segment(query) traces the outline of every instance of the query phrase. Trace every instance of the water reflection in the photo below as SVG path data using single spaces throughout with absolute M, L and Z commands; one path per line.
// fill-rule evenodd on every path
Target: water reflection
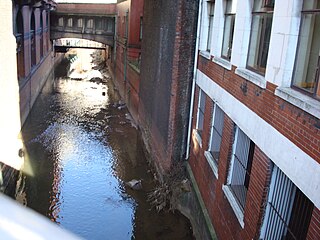
M 154 186 L 152 175 L 148 169 L 141 142 L 138 132 L 132 125 L 127 111 L 123 106 L 110 81 L 92 81 L 88 78 L 80 81 L 63 78 L 56 81 L 53 92 L 47 94 L 43 93 L 39 98 L 23 130 L 24 139 L 26 142 L 28 162 L 31 164 L 26 166 L 27 172 L 34 172 L 25 176 L 25 185 L 21 186 L 20 196 L 24 196 L 24 201 L 26 205 L 47 216 L 53 221 L 87 239 L 192 239 L 191 229 L 187 220 L 179 214 L 156 213 L 146 201 L 147 194 Z M 126 187 L 124 183 L 133 179 L 142 179 L 143 189 L 138 192 Z M 104 71 L 104 80 L 110 77 Z

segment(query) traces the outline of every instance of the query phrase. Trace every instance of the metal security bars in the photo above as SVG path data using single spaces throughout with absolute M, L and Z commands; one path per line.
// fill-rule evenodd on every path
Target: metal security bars
M 310 200 L 303 194 L 281 170 L 276 166 L 274 166 L 272 176 L 265 217 L 261 233 L 261 239 L 269 240 L 288 239 L 292 239 L 296 240 L 301 239 L 305 240 L 312 213 L 313 207 L 314 207 Z
M 232 191 L 234 196 L 238 202 L 239 205 L 242 211 L 244 210 L 246 199 L 247 192 L 249 184 L 253 155 L 255 145 L 246 135 L 243 131 L 236 126 L 235 137 L 233 149 L 233 153 L 231 161 L 230 170 L 228 178 L 228 184 Z
M 211 139 L 210 141 L 209 150 L 213 158 L 216 162 L 217 164 L 219 157 L 220 153 L 220 149 L 222 137 L 222 133 L 224 124 L 224 113 L 221 109 L 220 107 L 215 104 L 214 109 L 213 117 L 212 122 Z
M 198 112 L 196 128 L 201 138 L 202 135 L 203 126 L 204 118 L 205 104 L 206 96 L 205 94 L 200 88 L 199 93 L 199 97 Z

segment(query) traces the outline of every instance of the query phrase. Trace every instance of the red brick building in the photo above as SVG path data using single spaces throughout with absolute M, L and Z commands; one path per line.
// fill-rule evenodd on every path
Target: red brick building
M 40 1 L 26 1 L 13 1 L 13 12 L 14 34 L 16 38 L 16 44 L 18 76 L 20 92 L 20 104 L 21 124 L 23 124 L 37 97 L 43 86 L 52 73 L 54 62 L 54 58 L 52 50 L 52 46 L 50 40 L 50 11 L 56 7 L 56 3 L 52 0 Z
M 116 45 L 116 64 L 114 77 L 118 88 L 122 97 L 126 100 L 127 105 L 131 113 L 136 120 L 138 119 L 139 89 L 140 79 L 141 47 L 143 20 L 143 0 L 128 0 L 117 3 L 117 13 L 116 20 L 117 24 Z
M 221 239 L 320 239 L 320 101 L 319 55 L 320 45 L 320 30 L 319 26 L 320 1 L 276 0 L 255 0 L 247 1 L 225 0 L 207 1 L 201 0 L 199 7 L 198 37 L 197 44 L 197 62 L 194 77 L 192 108 L 192 118 L 190 132 L 190 150 L 187 154 L 189 167 L 189 173 L 195 187 L 199 202 L 203 203 L 202 210 L 207 216 L 207 224 L 211 230 L 211 237 Z

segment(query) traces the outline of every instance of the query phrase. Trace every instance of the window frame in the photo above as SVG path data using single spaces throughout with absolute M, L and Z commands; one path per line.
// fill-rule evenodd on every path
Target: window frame
M 260 239 L 275 239 L 273 238 L 281 239 L 289 234 L 290 239 L 304 239 L 307 235 L 314 206 L 312 202 L 305 196 L 280 168 L 273 164 L 272 163 L 271 181 L 265 206 L 265 212 L 260 233 Z M 303 223 L 297 228 L 296 223 L 301 221 L 300 215 L 303 215 Z
M 247 57 L 246 66 L 247 69 L 258 74 L 262 76 L 265 76 L 266 71 L 267 67 L 267 63 L 269 55 L 270 42 L 272 30 L 273 21 L 274 7 L 267 7 L 264 5 L 266 1 L 267 0 L 263 0 L 262 5 L 259 10 L 255 10 L 253 5 L 253 8 L 251 14 L 251 27 L 249 41 Z M 258 44 L 257 42 L 257 46 L 255 49 L 257 56 L 257 58 L 255 54 L 255 58 L 259 59 L 261 59 L 256 62 L 260 62 L 259 64 L 253 64 L 257 66 L 255 67 L 249 65 L 250 51 L 253 48 L 251 47 L 252 41 L 252 32 L 254 21 L 254 16 L 260 16 L 259 22 L 260 21 L 262 17 L 263 22 L 260 27 L 260 22 L 259 26 L 260 36 L 262 32 L 263 37 L 260 37 Z M 264 68 L 260 66 L 263 64 L 261 64 L 261 60 L 263 54 L 263 46 L 266 41 L 265 40 L 265 35 L 266 31 L 261 30 L 266 28 L 267 18 L 270 14 L 272 17 L 272 21 L 270 29 L 270 34 L 268 50 L 266 60 L 266 67 Z
M 296 85 L 295 84 L 295 78 L 297 66 L 298 62 L 297 63 L 299 51 L 301 46 L 301 35 L 304 16 L 305 15 L 310 14 L 319 15 L 319 19 L 320 17 L 320 8 L 315 8 L 317 9 L 312 9 L 304 10 L 302 9 L 301 13 L 301 17 L 299 31 L 299 35 L 298 40 L 295 57 L 294 69 L 292 75 L 291 85 L 290 86 L 291 88 L 300 92 L 317 100 L 320 100 L 320 46 L 319 49 L 318 58 L 316 72 L 315 70 L 314 82 L 315 86 L 313 92 L 307 90 L 303 88 Z
M 224 126 L 224 121 L 225 113 L 215 102 L 213 110 L 211 127 L 210 134 L 210 139 L 208 149 L 208 151 L 211 155 L 216 165 L 218 165 L 219 160 L 220 156 L 220 152 L 222 139 L 222 135 Z M 219 142 L 220 147 L 219 148 L 219 156 L 217 157 L 214 156 L 214 154 L 212 154 L 213 150 L 213 141 L 214 143 L 213 133 L 215 130 L 217 134 L 218 134 L 220 138 Z M 222 123 L 220 123 L 222 126 L 221 133 L 217 130 L 217 126 L 215 126 L 217 122 L 217 121 L 222 120 Z M 216 112 L 221 111 L 222 117 L 221 115 L 221 120 L 218 116 Z
M 206 51 L 209 52 L 211 51 L 212 40 L 213 30 L 214 15 L 215 5 L 215 1 L 213 0 L 207 0 L 207 9 L 208 27 L 207 32 L 206 47 Z
M 228 11 L 228 2 L 231 2 L 231 7 L 232 5 L 232 1 L 234 0 L 226 0 L 226 7 L 224 17 L 224 24 L 223 35 L 223 39 L 221 53 L 221 57 L 226 60 L 229 61 L 231 60 L 232 47 L 234 34 L 235 21 L 235 17 L 236 13 L 235 13 L 230 10 L 230 12 L 226 12 Z M 228 49 L 227 53 L 228 54 L 224 55 L 224 45 L 226 41 L 225 36 L 226 38 L 226 28 L 227 18 L 228 18 L 231 17 L 230 24 L 228 44 L 227 43 Z
M 199 89 L 199 93 L 198 102 L 197 113 L 196 130 L 201 139 L 202 139 L 202 135 L 204 124 L 205 109 L 206 103 L 206 95 L 204 91 L 200 88 Z M 199 117 L 201 117 L 202 115 L 202 118 Z M 201 116 L 200 115 L 201 112 Z M 202 104 L 203 102 L 203 105 Z M 202 108 L 203 107 L 203 110 Z
M 216 178 L 218 179 L 218 167 L 221 149 L 222 137 L 224 125 L 224 121 L 225 115 L 224 111 L 215 103 L 214 104 L 212 116 L 210 132 L 210 137 L 207 151 L 205 151 L 205 156 Z M 220 142 L 218 143 L 219 147 L 218 157 L 216 157 L 216 154 L 213 154 L 213 141 L 217 141 L 214 137 L 214 131 L 216 131 L 216 137 L 221 137 L 217 140 Z M 221 134 L 217 129 L 217 125 L 215 128 L 215 124 L 220 120 L 222 120 L 222 122 L 218 123 L 221 127 Z M 222 116 L 217 117 L 217 111 L 221 111 Z
M 254 153 L 255 144 L 253 142 L 237 125 L 235 125 L 234 136 L 233 148 L 232 149 L 232 154 L 229 167 L 227 181 L 227 185 L 230 189 L 233 195 L 237 201 L 238 206 L 242 212 L 243 213 L 244 213 L 245 205 L 247 197 L 248 187 L 249 189 L 250 178 L 252 165 Z M 235 169 L 235 158 L 239 158 L 236 155 L 237 148 L 240 140 L 239 134 L 242 132 L 249 144 L 248 145 L 246 161 L 245 172 L 245 177 L 243 180 L 243 184 L 238 186 L 244 186 L 246 191 L 245 192 L 244 200 L 242 203 L 241 201 L 232 188 L 232 182 L 234 174 L 233 173 L 238 169 Z M 248 177 L 247 179 L 247 172 L 249 172 Z M 239 161 L 241 165 L 243 164 L 238 160 Z

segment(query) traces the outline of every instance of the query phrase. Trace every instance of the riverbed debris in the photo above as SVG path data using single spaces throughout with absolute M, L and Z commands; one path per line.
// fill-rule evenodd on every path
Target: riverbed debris
M 158 186 L 150 192 L 148 194 L 148 201 L 151 205 L 153 207 L 159 212 L 163 210 L 172 211 L 174 212 L 178 207 L 180 197 L 183 193 L 191 191 L 190 183 L 186 176 L 187 176 L 185 166 L 182 161 L 177 163 L 173 164 L 172 168 L 167 172 L 159 182 Z
M 134 190 L 141 190 L 142 188 L 142 180 L 131 179 L 133 180 L 130 181 L 125 183 L 127 186 Z

